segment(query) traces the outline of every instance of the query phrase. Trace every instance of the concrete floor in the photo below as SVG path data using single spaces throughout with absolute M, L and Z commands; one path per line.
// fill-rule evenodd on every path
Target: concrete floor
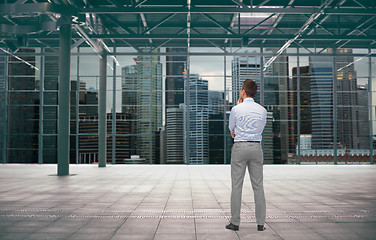
M 253 196 L 248 175 L 244 184 L 242 214 L 242 221 L 238 233 L 224 228 L 228 221 L 230 213 L 230 166 L 220 165 L 191 166 L 141 165 L 111 165 L 103 169 L 92 165 L 70 165 L 71 176 L 56 177 L 56 165 L 0 165 L 0 239 L 55 239 L 103 240 L 130 239 L 211 239 L 215 240 L 242 239 L 294 239 L 298 240 L 321 239 L 376 239 L 376 165 L 348 165 L 342 166 L 322 165 L 268 165 L 264 166 L 264 181 L 267 203 L 266 232 L 257 232 L 255 222 Z

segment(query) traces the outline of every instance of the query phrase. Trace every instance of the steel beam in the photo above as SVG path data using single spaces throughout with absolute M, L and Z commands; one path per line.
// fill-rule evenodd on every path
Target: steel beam
M 346 15 L 376 15 L 376 9 L 372 8 L 368 9 L 358 8 L 328 8 L 324 10 L 321 10 L 320 7 L 302 7 L 296 6 L 293 8 L 250 8 L 228 7 L 191 7 L 190 10 L 191 13 L 257 13 L 264 13 L 291 14 L 316 14 L 322 12 L 323 14 Z M 82 8 L 79 9 L 79 13 L 89 13 L 112 14 L 122 14 L 127 13 L 142 14 L 171 13 L 171 12 L 178 13 L 188 13 L 188 7 L 183 6 L 181 7 L 148 7 L 136 8 L 132 7 L 122 8 L 104 7 Z
M 66 24 L 61 26 L 60 27 L 60 45 L 59 70 L 58 105 L 58 171 L 57 176 L 64 176 L 69 175 L 69 152 L 70 115 L 70 60 L 71 38 L 71 24 Z M 70 18 L 70 16 L 65 16 L 66 18 Z
M 145 31 L 141 33 L 141 35 L 146 34 L 148 34 L 153 30 L 162 24 L 167 21 L 171 18 L 177 14 L 175 13 L 171 14 L 168 15 L 168 16 L 164 18 L 158 23 L 151 27 L 148 27 Z
M 120 22 L 120 21 L 113 16 L 108 14 L 104 16 L 108 17 L 107 18 L 119 27 L 123 29 L 125 31 L 131 34 L 137 34 L 134 31 L 129 28 L 130 27 L 125 26 L 125 24 Z
M 218 26 L 223 29 L 229 33 L 233 34 L 235 35 L 236 33 L 231 30 L 226 26 L 223 25 L 216 20 L 214 18 L 207 14 L 203 13 L 201 14 L 210 20 Z
M 87 37 L 91 39 L 124 39 L 129 40 L 150 39 L 150 38 L 155 40 L 162 39 L 180 39 L 184 40 L 188 37 L 186 35 L 166 34 L 104 34 L 87 34 Z M 363 36 L 341 35 L 337 35 L 333 36 L 329 35 L 303 35 L 298 37 L 297 40 L 328 41 L 346 40 L 369 41 L 376 39 L 376 35 L 374 33 L 373 35 Z M 244 36 L 241 34 L 235 34 L 231 35 L 225 34 L 203 34 L 197 35 L 195 34 L 190 36 L 190 39 L 200 40 L 201 39 L 213 39 L 222 40 L 226 39 L 241 40 Z M 294 38 L 295 35 L 290 34 L 286 35 L 276 34 L 266 35 L 255 34 L 251 35 L 246 35 L 249 39 L 260 40 L 281 40 L 285 41 Z M 29 35 L 28 38 L 31 39 L 49 40 L 58 39 L 58 36 L 55 34 L 46 35 L 38 34 L 33 35 Z M 74 35 L 73 38 L 76 39 L 82 38 L 78 35 Z

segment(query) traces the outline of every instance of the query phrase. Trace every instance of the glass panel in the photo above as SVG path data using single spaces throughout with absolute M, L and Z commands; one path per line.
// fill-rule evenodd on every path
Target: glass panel
M 44 92 L 44 104 L 47 105 L 57 105 L 58 103 L 58 93 L 56 92 Z

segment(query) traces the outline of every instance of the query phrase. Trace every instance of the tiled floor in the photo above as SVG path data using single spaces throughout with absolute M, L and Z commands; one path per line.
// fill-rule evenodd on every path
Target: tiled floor
M 272 165 L 264 165 L 264 182 L 267 201 L 267 231 L 257 232 L 254 214 L 253 195 L 247 175 L 243 192 L 242 221 L 238 232 L 228 231 L 224 227 L 228 222 L 230 207 L 230 166 L 219 165 L 193 166 L 132 165 L 110 166 L 102 168 L 90 165 L 83 166 L 71 165 L 70 170 L 72 176 L 56 177 L 56 165 L 0 165 L 0 239 L 55 239 L 99 240 L 136 239 L 173 239 L 211 239 L 215 240 L 244 239 L 294 239 L 298 240 L 321 239 L 376 239 L 376 166 L 366 165 L 335 166 L 331 165 L 320 166 Z

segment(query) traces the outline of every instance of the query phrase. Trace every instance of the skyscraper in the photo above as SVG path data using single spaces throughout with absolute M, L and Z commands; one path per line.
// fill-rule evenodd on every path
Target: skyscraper
M 138 86 L 137 65 L 132 65 L 130 66 L 126 66 L 122 68 L 121 79 L 122 77 L 122 112 L 125 113 L 132 114 L 136 114 L 137 110 L 137 102 Z
M 294 112 L 296 114 L 300 114 L 301 123 L 300 124 L 300 134 L 312 134 L 311 111 L 311 91 L 310 74 L 310 70 L 309 66 L 304 66 L 299 68 L 300 80 L 300 109 L 298 113 L 295 109 Z M 297 67 L 292 68 L 293 78 L 293 82 L 292 93 L 294 94 L 289 105 L 296 106 L 297 104 L 297 83 L 298 79 L 297 77 L 298 71 Z M 297 116 L 295 115 L 291 118 L 295 121 L 291 123 L 296 124 Z M 293 128 L 295 129 L 298 127 L 296 126 Z
M 357 74 L 354 68 L 354 64 L 348 65 L 350 63 L 354 62 L 354 56 L 342 56 L 338 55 L 336 58 L 336 62 L 337 86 L 337 114 L 338 126 L 337 128 L 338 140 L 342 147 L 351 148 L 357 148 L 359 144 L 356 109 L 357 111 L 357 96 L 358 92 L 357 83 Z M 338 54 L 345 53 L 352 53 L 352 49 L 337 49 L 336 51 Z M 328 51 L 331 52 L 332 48 Z
M 137 70 L 139 91 L 137 95 L 137 127 L 136 127 L 138 136 L 137 138 L 137 142 L 141 157 L 146 159 L 150 162 L 155 161 L 155 134 L 160 126 L 162 126 L 162 65 L 160 62 L 160 56 L 138 56 L 137 61 Z
M 190 105 L 189 108 L 189 123 L 185 122 L 185 129 L 189 129 L 189 145 L 187 151 L 189 151 L 189 160 L 188 158 L 190 164 L 205 164 L 209 163 L 208 152 L 208 136 L 209 132 L 208 125 L 208 118 L 209 114 L 208 109 L 208 81 L 200 78 L 198 74 L 191 74 L 189 78 L 189 91 L 185 91 L 185 103 L 187 103 L 189 98 Z M 185 75 L 185 81 L 188 81 L 187 75 Z M 185 113 L 184 118 L 185 120 L 187 118 Z
M 274 163 L 274 159 L 273 142 L 274 141 L 273 136 L 274 138 L 273 129 L 273 123 L 274 121 L 272 112 L 267 112 L 267 120 L 263 133 L 263 145 L 264 159 L 264 163 L 267 164 L 272 164 Z
M 314 56 L 309 58 L 310 69 L 311 85 L 310 87 L 311 91 L 311 103 L 312 125 L 312 148 L 314 149 L 333 148 L 333 76 L 333 65 L 332 58 L 323 56 Z
M 236 104 L 240 96 L 240 90 L 244 81 L 247 79 L 251 79 L 255 81 L 259 88 L 261 77 L 261 67 L 260 63 L 261 59 L 259 56 L 234 56 L 232 63 L 232 104 Z M 256 102 L 260 103 L 260 94 L 257 94 L 255 98 Z
M 333 58 L 329 57 L 314 56 L 309 58 L 310 62 L 312 118 L 312 147 L 317 149 L 324 148 L 333 148 L 333 139 L 333 124 L 337 124 L 337 139 L 338 143 L 341 148 L 357 148 L 359 144 L 356 109 L 357 101 L 357 85 L 356 72 L 353 65 L 347 65 L 354 61 L 353 57 L 345 56 L 336 56 L 336 63 L 333 67 Z M 337 123 L 333 123 L 333 74 L 334 70 L 337 76 Z M 351 53 L 352 49 L 339 49 L 336 53 Z M 331 48 L 328 52 L 333 52 Z
M 156 144 L 155 140 L 159 130 L 158 130 L 162 125 L 162 65 L 160 62 L 160 56 L 137 56 L 136 65 L 127 66 L 122 69 L 122 111 L 125 113 L 130 113 L 133 121 L 135 121 L 136 143 L 137 154 L 149 162 L 155 163 L 156 159 L 156 153 L 155 148 Z
M 309 66 L 298 67 L 292 68 L 292 86 L 290 90 L 289 99 L 289 126 L 290 142 L 289 140 L 290 149 L 293 148 L 297 149 L 297 145 L 298 141 L 297 137 L 298 131 L 298 114 L 300 114 L 300 138 L 301 136 L 300 144 L 302 144 L 302 137 L 307 135 L 311 136 L 312 132 L 311 109 L 311 95 L 310 70 Z M 298 96 L 300 99 L 300 107 L 298 112 Z M 298 93 L 298 80 L 300 85 L 299 94 Z M 299 78 L 298 75 L 298 69 L 299 71 Z
M 184 164 L 184 133 L 183 135 L 184 127 L 184 104 L 180 104 L 179 108 L 167 108 L 166 111 L 166 158 L 166 162 L 170 164 Z
M 225 104 L 224 97 L 224 92 L 212 91 L 208 91 L 208 108 L 209 114 L 217 114 L 222 113 L 223 115 L 224 109 L 224 102 Z
M 358 98 L 357 100 L 357 104 L 359 107 L 357 109 L 357 130 L 359 141 L 359 145 L 354 147 L 356 148 L 363 149 L 368 149 L 370 144 L 369 141 L 369 137 L 370 131 L 368 119 L 369 119 L 368 98 L 368 85 L 363 86 L 359 85 L 358 84 L 358 89 L 357 94 Z
M 178 53 L 183 55 L 181 56 L 176 56 L 166 55 L 166 86 L 165 84 L 166 91 L 166 108 L 175 108 L 179 107 L 179 104 L 184 103 L 184 79 L 183 72 L 185 71 L 185 67 L 187 59 L 186 55 L 188 50 L 185 48 L 166 48 L 166 53 Z

